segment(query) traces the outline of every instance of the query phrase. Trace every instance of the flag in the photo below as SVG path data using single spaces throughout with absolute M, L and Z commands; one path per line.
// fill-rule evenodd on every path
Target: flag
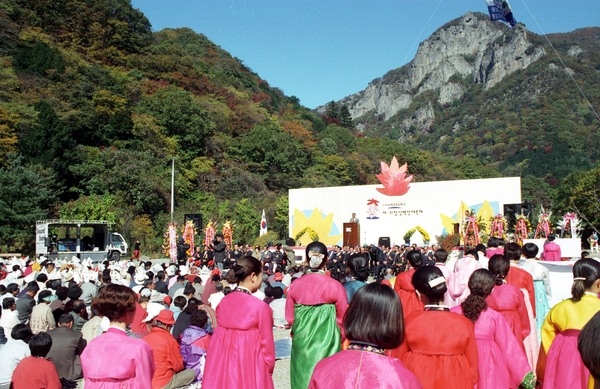
M 264 209 L 263 208 L 262 215 L 260 225 L 260 232 L 259 236 L 261 236 L 267 233 L 267 223 Z

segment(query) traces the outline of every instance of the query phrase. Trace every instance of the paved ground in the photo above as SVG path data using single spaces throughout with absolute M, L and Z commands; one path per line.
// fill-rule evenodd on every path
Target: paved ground
M 290 373 L 290 359 L 289 358 L 283 359 L 276 360 L 273 378 L 275 389 L 289 389 L 291 385 L 289 373 Z M 284 338 L 289 337 L 289 330 L 277 330 L 277 328 L 274 332 L 274 340 L 276 341 Z

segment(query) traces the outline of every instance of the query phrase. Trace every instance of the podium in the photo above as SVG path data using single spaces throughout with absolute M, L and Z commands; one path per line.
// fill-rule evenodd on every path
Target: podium
M 348 222 L 343 224 L 343 246 L 360 246 L 360 227 L 359 223 L 352 223 Z

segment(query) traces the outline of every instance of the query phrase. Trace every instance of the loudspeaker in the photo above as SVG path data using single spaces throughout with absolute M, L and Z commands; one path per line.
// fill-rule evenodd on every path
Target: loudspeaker
M 529 202 L 524 202 L 526 203 L 505 204 L 503 208 L 504 214 L 508 224 L 509 231 L 514 231 L 514 227 L 516 223 L 516 217 L 522 213 L 529 219 L 531 213 L 532 207 Z
M 193 222 L 195 227 L 196 233 L 198 233 L 203 230 L 202 222 L 202 218 L 201 214 L 185 214 L 184 217 L 184 224 L 185 224 L 189 221 Z
M 378 242 L 378 246 L 383 246 L 390 247 L 390 237 L 379 237 Z

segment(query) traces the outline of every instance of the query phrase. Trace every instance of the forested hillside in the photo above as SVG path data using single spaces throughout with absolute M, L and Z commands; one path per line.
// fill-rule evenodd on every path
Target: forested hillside
M 416 181 L 489 177 L 519 173 L 497 162 L 490 165 L 476 153 L 459 153 L 445 146 L 423 150 L 425 141 L 410 143 L 357 131 L 345 107 L 333 107 L 323 117 L 300 105 L 297 98 L 286 95 L 202 35 L 189 29 L 168 29 L 153 33 L 146 17 L 124 0 L 0 0 L 0 251 L 32 252 L 35 220 L 44 218 L 107 219 L 130 240 L 140 238 L 144 253 L 159 252 L 170 215 L 171 160 L 175 161 L 175 221 L 181 224 L 185 213 L 201 213 L 205 222 L 214 221 L 218 229 L 227 219 L 235 222 L 234 240 L 252 243 L 257 238 L 261 211 L 265 208 L 273 240 L 287 237 L 288 220 L 287 189 L 296 187 L 374 184 L 381 160 L 390 161 L 395 155 L 401 163 L 407 162 Z M 551 112 L 533 117 L 537 120 L 553 116 Z M 493 154 L 496 162 L 505 154 Z M 581 102 L 570 108 L 576 112 Z

